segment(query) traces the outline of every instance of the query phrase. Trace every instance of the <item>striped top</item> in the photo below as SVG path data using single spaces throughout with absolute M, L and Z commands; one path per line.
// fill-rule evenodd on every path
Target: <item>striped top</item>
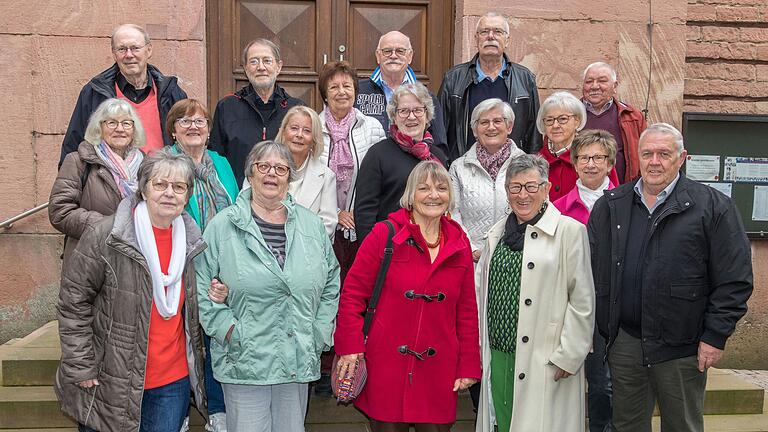
M 284 266 L 286 255 L 286 241 L 285 224 L 274 224 L 265 221 L 252 212 L 253 219 L 259 228 L 267 246 L 277 261 L 282 271 Z

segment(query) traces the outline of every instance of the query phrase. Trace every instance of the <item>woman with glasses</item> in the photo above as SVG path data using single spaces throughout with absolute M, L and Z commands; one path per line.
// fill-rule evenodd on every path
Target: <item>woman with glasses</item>
M 477 271 L 483 374 L 477 423 L 477 432 L 493 432 L 496 426 L 499 432 L 523 431 L 530 432 L 568 431 L 573 432 L 585 431 L 585 385 L 582 366 L 592 344 L 594 321 L 594 288 L 590 263 L 589 244 L 585 227 L 571 218 L 564 216 L 548 200 L 551 184 L 548 180 L 548 163 L 539 155 L 523 155 L 510 161 L 504 182 L 511 213 L 496 223 L 489 231 Z
M 119 99 L 107 99 L 99 105 L 91 116 L 85 134 L 85 140 L 79 145 L 78 150 L 66 156 L 51 190 L 48 209 L 50 222 L 56 229 L 66 235 L 63 257 L 63 267 L 67 267 L 72 253 L 84 231 L 104 217 L 114 214 L 121 200 L 136 192 L 138 169 L 145 155 L 140 151 L 146 141 L 143 127 L 134 108 L 126 101 Z
M 375 145 L 369 150 L 360 168 L 354 211 L 358 237 L 362 239 L 371 231 L 375 223 L 384 220 L 393 212 L 399 209 L 399 201 L 405 188 L 409 174 L 418 163 L 425 160 L 434 160 L 445 166 L 447 157 L 434 143 L 432 135 L 427 131 L 427 127 L 434 117 L 434 103 L 427 89 L 422 83 L 402 84 L 395 90 L 387 106 L 387 114 L 391 122 L 388 137 Z
M 480 378 L 477 312 L 473 265 L 470 244 L 461 226 L 446 215 L 455 202 L 448 173 L 441 163 L 429 160 L 418 163 L 410 173 L 399 202 L 401 208 L 389 215 L 387 221 L 394 228 L 392 257 L 367 339 L 363 333 L 363 315 L 368 306 L 387 242 L 389 230 L 385 222 L 377 223 L 368 238 L 363 243 L 342 292 L 335 338 L 337 353 L 341 356 L 337 364 L 338 377 L 354 375 L 357 362 L 364 357 L 368 374 L 365 386 L 354 404 L 371 418 L 371 429 L 375 432 L 408 432 L 410 423 L 415 423 L 416 432 L 448 432 L 455 420 L 458 391 L 466 389 Z
M 538 130 L 544 137 L 544 144 L 539 153 L 549 164 L 549 181 L 553 184 L 549 194 L 550 201 L 554 201 L 570 192 L 575 186 L 578 176 L 571 160 L 570 149 L 576 133 L 584 127 L 587 119 L 585 107 L 581 101 L 568 92 L 556 92 L 546 99 L 539 109 L 536 122 Z M 618 184 L 618 176 L 613 168 L 609 175 L 614 184 Z
M 199 323 L 193 259 L 205 248 L 198 226 L 184 211 L 194 180 L 194 164 L 188 156 L 160 150 L 145 158 L 138 169 L 135 192 L 121 202 L 113 216 L 105 217 L 87 229 L 71 257 L 69 265 L 63 268 L 57 314 L 61 347 L 61 360 L 54 386 L 62 411 L 77 421 L 81 432 L 121 430 L 130 431 L 179 432 L 189 407 L 190 391 L 194 396 L 197 408 L 204 412 L 205 403 L 203 374 L 204 348 Z
M 246 159 L 245 172 L 251 187 L 242 190 L 234 204 L 220 212 L 208 225 L 203 235 L 208 247 L 197 261 L 197 282 L 201 324 L 212 339 L 211 350 L 214 376 L 222 384 L 227 412 L 227 431 L 304 432 L 304 418 L 308 394 L 308 383 L 320 378 L 320 353 L 330 348 L 339 295 L 339 268 L 328 235 L 320 218 L 307 208 L 297 204 L 288 192 L 290 179 L 296 174 L 293 158 L 287 146 L 271 141 L 263 141 L 253 147 Z M 207 294 L 213 277 L 228 285 L 229 292 L 226 304 L 214 303 Z

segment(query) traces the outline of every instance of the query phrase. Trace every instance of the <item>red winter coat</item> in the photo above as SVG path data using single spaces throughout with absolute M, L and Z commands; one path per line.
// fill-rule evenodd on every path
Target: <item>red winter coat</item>
M 575 186 L 578 175 L 571 161 L 570 148 L 557 157 L 549 151 L 548 138 L 544 135 L 544 144 L 538 154 L 544 157 L 549 164 L 549 180 L 552 185 L 549 195 L 550 202 L 553 202 L 563 196 L 567 195 Z M 608 175 L 610 182 L 614 184 L 619 184 L 618 177 L 615 168 L 612 168 Z
M 456 378 L 481 378 L 478 317 L 470 243 L 459 224 L 445 217 L 441 220 L 443 243 L 435 262 L 431 263 L 426 243 L 417 225 L 411 224 L 406 210 L 401 209 L 388 215 L 395 228 L 392 259 L 366 345 L 362 333 L 363 317 L 383 255 L 388 230 L 384 222 L 377 223 L 363 242 L 348 274 L 342 291 L 334 340 L 336 353 L 342 355 L 364 352 L 368 370 L 367 384 L 354 404 L 373 419 L 386 422 L 453 423 L 456 417 L 457 393 L 452 390 Z M 411 354 L 402 354 L 398 348 L 404 345 L 420 353 L 432 347 L 436 354 L 421 361 Z M 418 297 L 410 299 L 404 295 L 409 289 L 418 294 L 445 294 L 445 300 L 428 302 Z

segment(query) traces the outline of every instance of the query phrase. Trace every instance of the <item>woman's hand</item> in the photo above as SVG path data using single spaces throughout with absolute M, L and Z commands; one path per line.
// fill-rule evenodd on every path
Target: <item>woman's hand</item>
M 473 260 L 474 262 L 478 262 L 481 256 L 482 252 L 482 251 L 478 249 L 479 250 L 475 250 L 472 252 Z
M 478 382 L 478 380 L 473 378 L 458 378 L 460 379 L 456 379 L 454 385 L 453 389 L 454 393 L 456 391 L 463 390 L 467 389 Z
M 209 299 L 215 303 L 219 304 L 224 303 L 228 295 L 228 287 L 224 284 L 220 282 L 217 278 L 213 278 L 209 289 L 208 294 Z
M 351 354 L 340 356 L 336 368 L 337 376 L 341 379 L 345 377 L 353 377 L 355 373 L 357 368 L 358 360 L 363 359 L 365 353 L 358 353 L 356 354 Z
M 560 379 L 567 378 L 571 376 L 572 375 L 568 372 L 562 369 L 557 366 L 555 366 L 554 381 L 558 381 Z
M 97 379 L 90 379 L 75 383 L 79 386 L 83 388 L 91 388 L 95 386 L 99 386 L 100 385 Z
M 342 226 L 343 228 L 348 229 L 355 229 L 354 217 L 352 212 L 341 210 L 338 214 L 338 224 Z

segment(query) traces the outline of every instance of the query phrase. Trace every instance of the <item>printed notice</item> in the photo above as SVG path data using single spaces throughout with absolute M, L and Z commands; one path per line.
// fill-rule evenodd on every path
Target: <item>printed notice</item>
M 768 186 L 755 186 L 754 192 L 752 220 L 755 221 L 768 221 Z
M 702 184 L 707 185 L 719 191 L 724 194 L 730 198 L 732 193 L 732 183 L 720 183 L 702 182 Z
M 716 181 L 720 180 L 720 156 L 714 155 L 688 155 L 685 169 L 686 175 L 689 179 L 700 181 Z
M 747 182 L 768 183 L 768 158 L 748 157 L 726 157 L 724 165 L 724 173 L 723 180 L 727 181 L 742 182 Z

